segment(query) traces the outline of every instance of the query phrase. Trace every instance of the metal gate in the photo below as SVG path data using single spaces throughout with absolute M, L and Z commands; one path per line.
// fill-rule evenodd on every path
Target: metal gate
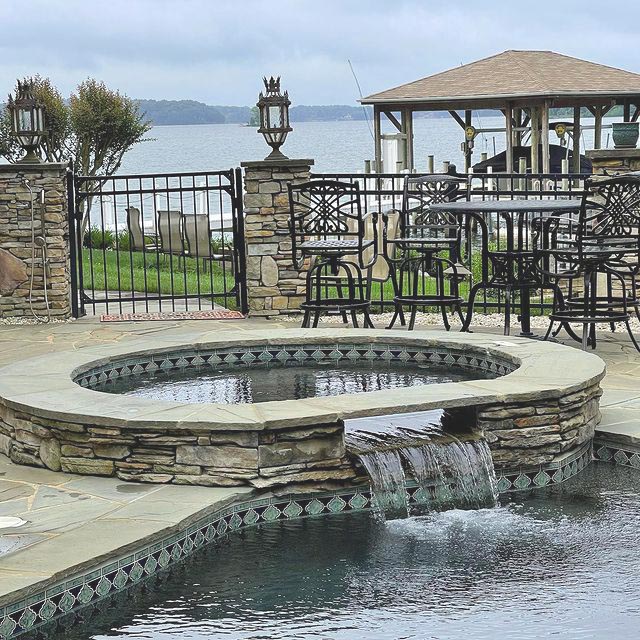
M 142 312 L 192 311 L 232 309 L 247 313 L 241 169 L 232 169 L 227 171 L 186 173 L 172 173 L 99 177 L 68 175 L 68 189 L 74 317 L 92 313 L 118 314 Z

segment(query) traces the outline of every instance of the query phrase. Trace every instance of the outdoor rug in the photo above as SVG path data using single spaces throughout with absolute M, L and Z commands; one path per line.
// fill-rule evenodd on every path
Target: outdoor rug
M 100 318 L 101 322 L 157 321 L 192 320 L 213 320 L 242 319 L 245 317 L 240 311 L 226 310 L 206 310 L 175 312 L 146 312 L 134 313 L 112 314 L 103 314 Z

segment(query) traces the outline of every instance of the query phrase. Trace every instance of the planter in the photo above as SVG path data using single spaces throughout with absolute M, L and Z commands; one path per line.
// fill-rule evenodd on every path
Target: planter
M 624 122 L 622 123 L 613 123 L 612 130 L 614 145 L 616 149 L 635 148 L 639 137 L 640 131 L 639 129 L 640 123 L 636 122 Z

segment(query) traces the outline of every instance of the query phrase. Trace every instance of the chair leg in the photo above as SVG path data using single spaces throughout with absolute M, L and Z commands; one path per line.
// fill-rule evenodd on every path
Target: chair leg
M 301 327 L 304 328 L 309 328 L 311 312 L 309 310 L 305 310 Z
M 344 298 L 343 293 L 342 287 L 342 283 L 338 280 L 336 283 L 336 290 L 339 298 L 342 299 Z M 343 310 L 339 310 L 344 324 L 348 324 L 349 320 L 348 319 L 347 312 Z
M 591 312 L 591 272 L 585 272 L 583 280 L 584 286 L 583 292 L 584 298 L 584 304 L 585 316 L 589 316 Z M 586 350 L 589 343 L 590 328 L 590 323 L 584 321 L 583 325 L 582 336 L 582 349 Z
M 640 352 L 640 346 L 637 341 L 633 333 L 630 325 L 629 320 L 626 320 L 625 323 L 626 328 L 632 342 L 636 350 Z
M 467 307 L 467 314 L 460 332 L 469 332 L 469 327 L 471 323 L 473 312 L 474 305 L 477 294 L 480 289 L 486 288 L 486 285 L 483 283 L 478 283 L 473 286 L 470 292 Z
M 408 329 L 411 332 L 414 328 L 416 320 L 417 310 L 418 310 L 417 305 L 413 305 L 411 311 L 410 319 Z
M 510 335 L 511 313 L 512 297 L 513 294 L 511 286 L 507 286 L 505 292 L 505 307 L 504 324 L 503 335 L 508 336 Z

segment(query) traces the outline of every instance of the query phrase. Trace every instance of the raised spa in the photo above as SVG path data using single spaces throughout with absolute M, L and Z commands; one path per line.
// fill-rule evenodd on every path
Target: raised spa
M 311 331 L 290 329 L 228 333 L 211 331 L 186 343 L 170 337 L 141 338 L 127 344 L 90 347 L 21 362 L 0 372 L 0 451 L 17 463 L 88 475 L 116 476 L 123 480 L 215 486 L 288 487 L 337 487 L 362 481 L 345 441 L 345 424 L 348 420 L 465 407 L 473 418 L 472 430 L 484 433 L 497 471 L 505 476 L 517 469 L 521 484 L 556 477 L 567 456 L 580 455 L 591 440 L 598 420 L 599 381 L 605 373 L 602 361 L 593 355 L 549 343 L 476 334 L 366 330 L 318 329 Z

